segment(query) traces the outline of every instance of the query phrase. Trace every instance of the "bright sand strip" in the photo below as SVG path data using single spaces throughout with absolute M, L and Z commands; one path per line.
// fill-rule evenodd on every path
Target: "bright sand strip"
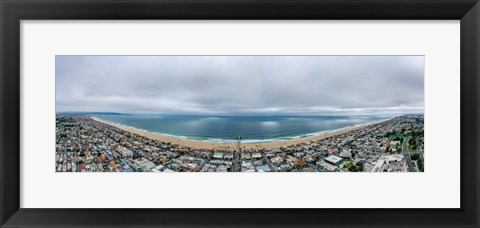
M 94 120 L 120 129 L 128 132 L 134 134 L 145 137 L 151 139 L 170 143 L 192 148 L 203 149 L 235 150 L 237 144 L 225 143 L 216 143 L 200 141 L 189 140 L 168 136 L 152 133 L 137 129 L 125 126 L 100 119 L 96 117 L 90 117 Z M 242 149 L 252 149 L 275 148 L 279 148 L 283 146 L 288 146 L 295 145 L 307 142 L 315 141 L 323 139 L 348 133 L 352 131 L 364 128 L 380 122 L 376 122 L 369 124 L 340 130 L 310 137 L 295 139 L 287 141 L 280 141 L 264 143 L 253 143 L 249 144 L 243 143 L 241 145 Z

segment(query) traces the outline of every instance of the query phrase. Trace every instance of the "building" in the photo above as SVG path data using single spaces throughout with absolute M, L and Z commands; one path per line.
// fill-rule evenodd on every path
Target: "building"
M 270 167 L 269 166 L 265 164 L 266 165 L 256 166 L 255 168 L 257 172 L 270 172 L 272 171 Z
M 223 158 L 225 159 L 229 159 L 229 160 L 233 159 L 234 156 L 233 153 L 227 153 L 225 154 L 224 154 Z
M 399 162 L 403 160 L 404 156 L 400 154 L 396 154 L 387 156 L 384 157 L 387 164 L 391 162 Z
M 343 161 L 343 159 L 334 155 L 332 155 L 330 156 L 326 158 L 325 157 L 325 161 L 333 165 L 340 165 Z
M 215 152 L 213 156 L 211 156 L 215 159 L 222 159 L 224 155 L 223 153 L 219 152 Z
M 400 143 L 400 141 L 390 141 L 390 146 L 394 147 L 395 146 L 399 145 Z
M 333 165 L 322 160 L 320 161 L 318 161 L 317 164 L 318 165 L 324 169 L 324 171 L 327 171 L 332 172 L 337 170 L 337 166 Z
M 346 159 L 350 158 L 352 154 L 351 151 L 352 150 L 344 149 L 340 152 L 339 157 Z
M 148 171 L 156 167 L 155 163 L 144 158 L 140 158 L 133 160 L 133 163 L 144 172 Z
M 121 155 L 125 157 L 129 156 L 131 157 L 133 156 L 133 152 L 132 151 L 127 149 L 123 147 L 122 147 L 118 149 L 118 151 Z
M 260 153 L 256 152 L 251 155 L 251 156 L 253 159 L 257 159 L 262 158 L 262 155 Z

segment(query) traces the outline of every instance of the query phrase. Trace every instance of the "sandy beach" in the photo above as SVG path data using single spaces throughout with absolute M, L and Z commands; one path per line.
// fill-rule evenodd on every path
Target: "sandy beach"
M 198 141 L 182 139 L 174 137 L 168 136 L 152 133 L 137 129 L 110 122 L 96 117 L 90 117 L 95 121 L 109 125 L 134 134 L 142 136 L 147 138 L 161 141 L 193 148 L 202 149 L 221 149 L 232 150 L 236 148 L 236 144 L 226 143 L 217 143 Z M 282 141 L 263 143 L 250 143 L 252 144 L 242 143 L 241 145 L 242 149 L 254 149 L 275 148 L 279 148 L 283 146 L 289 146 L 318 140 L 334 136 L 345 134 L 349 132 L 363 128 L 377 123 L 379 122 L 375 122 L 370 124 L 344 129 L 329 133 L 327 133 L 310 137 L 296 139 L 288 141 Z

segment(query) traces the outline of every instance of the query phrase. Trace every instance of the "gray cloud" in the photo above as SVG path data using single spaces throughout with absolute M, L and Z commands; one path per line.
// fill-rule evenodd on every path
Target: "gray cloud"
M 133 113 L 230 114 L 395 114 L 418 112 L 424 112 L 424 56 L 419 56 L 56 56 L 56 111 L 109 111 Z

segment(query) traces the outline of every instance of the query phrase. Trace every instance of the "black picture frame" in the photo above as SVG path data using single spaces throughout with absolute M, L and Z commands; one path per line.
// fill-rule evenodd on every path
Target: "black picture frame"
M 169 227 L 479 227 L 479 163 L 478 131 L 479 127 L 479 103 L 480 7 L 477 0 L 291 0 L 119 0 L 115 1 L 107 0 L 0 0 L 1 28 L 0 51 L 1 49 L 0 107 L 0 227 L 98 227 L 154 227 L 158 226 Z M 461 20 L 461 209 L 253 209 L 26 209 L 20 208 L 20 77 L 20 20 L 92 20 L 199 19 L 230 19 L 234 20 L 271 19 L 297 20 L 312 19 L 350 20 Z

